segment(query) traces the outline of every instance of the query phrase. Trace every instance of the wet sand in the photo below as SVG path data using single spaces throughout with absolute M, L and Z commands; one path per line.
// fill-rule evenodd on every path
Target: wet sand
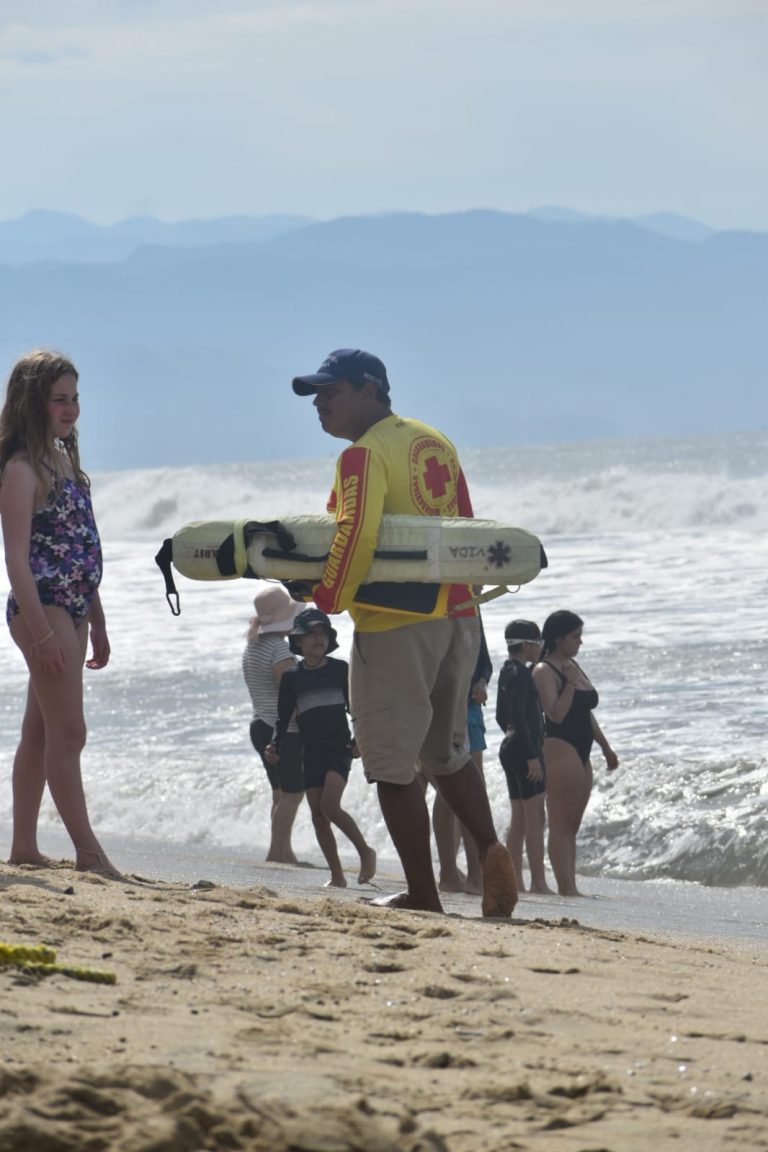
M 0 1018 L 4 1057 L 0 1096 L 0 1152 L 43 1149 L 47 1152 L 192 1152 L 242 1149 L 248 1152 L 498 1152 L 509 1149 L 630 1152 L 692 1146 L 699 1152 L 767 1148 L 768 1005 L 765 938 L 683 934 L 637 931 L 585 922 L 601 901 L 522 900 L 511 922 L 481 920 L 477 901 L 459 895 L 446 900 L 447 916 L 376 910 L 359 902 L 360 889 L 326 892 L 315 870 L 253 866 L 253 883 L 110 882 L 63 868 L 43 870 L 0 866 L 0 940 L 7 944 L 50 945 L 60 965 L 112 973 L 114 985 L 8 965 L 0 967 Z

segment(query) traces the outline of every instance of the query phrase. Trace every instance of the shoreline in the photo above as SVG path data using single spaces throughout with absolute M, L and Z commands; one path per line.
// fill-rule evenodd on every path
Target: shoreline
M 679 935 L 711 941 L 768 941 L 768 888 L 748 887 L 719 888 L 673 879 L 632 880 L 589 876 L 579 875 L 582 898 L 521 894 L 513 917 L 526 920 L 562 917 L 573 918 L 585 927 Z M 249 851 L 136 837 L 103 835 L 110 856 L 124 873 L 161 882 L 191 885 L 200 880 L 237 888 L 259 885 L 280 894 L 312 899 L 327 896 L 355 900 L 367 893 L 374 895 L 403 890 L 404 881 L 398 860 L 380 857 L 374 884 L 357 887 L 356 878 L 358 867 L 356 855 L 341 851 L 349 886 L 346 890 L 324 888 L 329 872 L 318 852 L 300 854 L 312 867 L 299 867 L 265 862 L 266 846 L 256 845 Z M 480 917 L 480 898 L 463 894 L 440 893 L 446 914 L 467 917 Z M 41 828 L 41 849 L 55 858 L 71 859 L 71 846 L 62 828 L 52 827 Z M 0 821 L 0 844 L 10 843 L 10 827 Z
M 44 1147 L 139 1152 L 342 1150 L 352 1152 L 494 1152 L 514 1146 L 543 1152 L 695 1146 L 699 1152 L 764 1148 L 768 1089 L 766 941 L 748 938 L 707 940 L 680 933 L 653 934 L 586 924 L 583 909 L 614 909 L 610 900 L 552 901 L 524 896 L 511 922 L 487 920 L 452 907 L 475 898 L 449 896 L 445 916 L 374 909 L 359 902 L 360 889 L 315 890 L 306 880 L 314 870 L 252 865 L 259 877 L 252 884 L 216 884 L 212 879 L 117 882 L 63 868 L 41 870 L 0 865 L 0 911 L 4 943 L 50 945 L 60 964 L 112 972 L 117 983 L 108 985 L 0 966 L 5 1061 L 0 1106 L 0 1148 Z

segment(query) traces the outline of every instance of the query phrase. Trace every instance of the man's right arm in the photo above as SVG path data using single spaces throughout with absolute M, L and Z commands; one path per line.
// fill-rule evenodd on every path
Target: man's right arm
M 369 572 L 375 551 L 383 510 L 387 484 L 385 470 L 380 460 L 367 448 L 354 445 L 345 450 L 338 459 L 334 492 L 335 498 L 336 529 L 321 581 L 314 589 L 315 604 L 327 614 L 338 613 L 348 609 L 354 600 L 358 588 Z

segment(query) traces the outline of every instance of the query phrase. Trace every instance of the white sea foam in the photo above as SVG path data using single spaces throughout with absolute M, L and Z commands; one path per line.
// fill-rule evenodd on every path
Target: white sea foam
M 768 432 L 689 441 L 632 441 L 471 450 L 462 453 L 477 516 L 510 522 L 548 536 L 687 529 L 709 532 L 723 527 L 757 531 L 768 529 Z M 100 473 L 93 476 L 100 527 L 105 538 L 154 537 L 197 519 L 261 518 L 323 511 L 333 475 L 333 456 L 314 460 L 291 460 Z
M 620 771 L 608 778 L 596 751 L 596 785 L 579 841 L 581 870 L 616 877 L 670 877 L 720 885 L 768 885 L 768 724 L 762 687 L 768 679 L 768 535 L 764 532 L 768 497 L 768 435 L 700 441 L 551 446 L 535 449 L 463 453 L 477 514 L 510 521 L 538 532 L 547 546 L 551 566 L 532 584 L 487 606 L 483 616 L 496 674 L 504 658 L 503 624 L 516 615 L 541 621 L 554 608 L 570 607 L 586 619 L 582 662 L 600 690 L 599 718 L 622 760 Z M 265 843 L 270 791 L 248 741 L 249 703 L 239 669 L 254 583 L 198 584 L 179 578 L 183 615 L 171 618 L 153 557 L 163 538 L 193 519 L 257 517 L 322 510 L 334 467 L 331 455 L 322 460 L 96 474 L 93 489 L 107 557 L 103 595 L 114 653 L 108 670 L 86 674 L 90 736 L 84 762 L 92 817 L 101 832 L 222 848 L 246 848 Z M 8 639 L 0 647 L 0 671 L 5 689 L 0 708 L 0 739 L 9 763 L 23 705 L 24 668 Z M 373 846 L 393 856 L 373 792 L 357 765 L 346 798 Z M 497 758 L 499 739 L 489 705 L 486 772 L 497 828 L 504 831 L 509 803 Z M 303 808 L 296 827 L 298 847 L 316 853 L 310 819 Z M 338 619 L 342 653 L 352 640 L 349 620 Z M 10 812 L 9 774 L 0 782 L 0 803 Z

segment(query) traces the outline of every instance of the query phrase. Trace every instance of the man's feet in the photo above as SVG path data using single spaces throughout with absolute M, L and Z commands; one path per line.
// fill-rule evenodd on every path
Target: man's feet
M 496 842 L 487 850 L 483 863 L 483 882 L 482 915 L 489 918 L 509 918 L 517 902 L 517 886 L 515 873 L 511 858 L 503 844 Z
M 332 874 L 330 879 L 325 883 L 324 887 L 347 888 L 347 881 L 343 873 L 336 875 Z
M 361 862 L 360 871 L 358 877 L 358 883 L 362 884 L 370 882 L 376 874 L 377 860 L 377 854 L 373 848 L 368 847 L 361 854 Z
M 361 901 L 374 907 L 380 908 L 413 911 L 425 911 L 443 913 L 439 900 L 435 903 L 420 900 L 406 891 L 387 896 L 375 897 L 360 897 Z

